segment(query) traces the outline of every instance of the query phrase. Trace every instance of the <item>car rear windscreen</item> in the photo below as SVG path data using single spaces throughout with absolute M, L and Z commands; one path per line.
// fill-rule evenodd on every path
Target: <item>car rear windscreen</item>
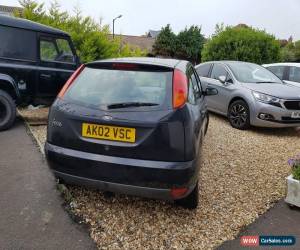
M 165 105 L 172 98 L 167 98 L 168 94 L 167 93 L 171 87 L 173 71 L 140 71 L 126 70 L 106 69 L 90 68 L 86 67 L 70 87 L 64 97 L 64 100 L 69 101 L 86 106 L 102 108 L 105 108 L 115 104 L 126 103 L 145 103 L 154 104 L 149 106 L 158 106 Z

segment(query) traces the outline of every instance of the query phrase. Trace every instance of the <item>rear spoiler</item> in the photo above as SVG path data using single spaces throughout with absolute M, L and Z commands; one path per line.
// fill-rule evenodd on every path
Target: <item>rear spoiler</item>
M 90 68 L 105 69 L 118 70 L 137 71 L 173 71 L 174 69 L 175 68 L 164 65 L 153 64 L 149 64 L 142 62 L 125 62 L 115 61 L 117 62 L 111 61 L 96 61 L 98 62 L 93 62 L 85 64 L 87 65 L 85 66 Z

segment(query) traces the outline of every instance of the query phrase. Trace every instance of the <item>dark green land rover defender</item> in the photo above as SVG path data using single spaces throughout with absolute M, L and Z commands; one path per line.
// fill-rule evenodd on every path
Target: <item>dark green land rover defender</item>
M 80 62 L 70 37 L 68 34 L 60 30 L 52 28 L 27 20 L 0 15 L 0 131 L 10 128 L 13 124 L 16 116 L 16 106 L 20 104 L 34 104 L 34 105 L 51 103 L 54 99 L 66 81 L 70 76 L 79 66 Z

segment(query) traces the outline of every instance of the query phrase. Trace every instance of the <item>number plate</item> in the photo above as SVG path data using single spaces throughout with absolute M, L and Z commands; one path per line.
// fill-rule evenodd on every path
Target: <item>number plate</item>
M 293 118 L 300 119 L 300 112 L 292 112 L 291 118 L 292 117 Z
M 136 129 L 134 128 L 119 127 L 115 126 L 99 125 L 95 124 L 83 123 L 82 126 L 82 136 L 84 137 L 98 139 L 106 140 L 117 141 L 127 142 L 134 143 L 136 138 Z

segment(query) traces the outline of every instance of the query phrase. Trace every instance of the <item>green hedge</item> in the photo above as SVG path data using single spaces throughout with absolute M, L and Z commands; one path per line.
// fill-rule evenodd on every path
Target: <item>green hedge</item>
M 260 64 L 267 63 L 275 62 L 280 60 L 280 45 L 273 35 L 268 34 L 264 31 L 259 30 L 249 27 L 241 26 L 243 27 L 227 27 L 221 30 L 210 39 L 205 45 L 202 51 L 202 61 L 221 60 L 235 60 L 252 62 Z

